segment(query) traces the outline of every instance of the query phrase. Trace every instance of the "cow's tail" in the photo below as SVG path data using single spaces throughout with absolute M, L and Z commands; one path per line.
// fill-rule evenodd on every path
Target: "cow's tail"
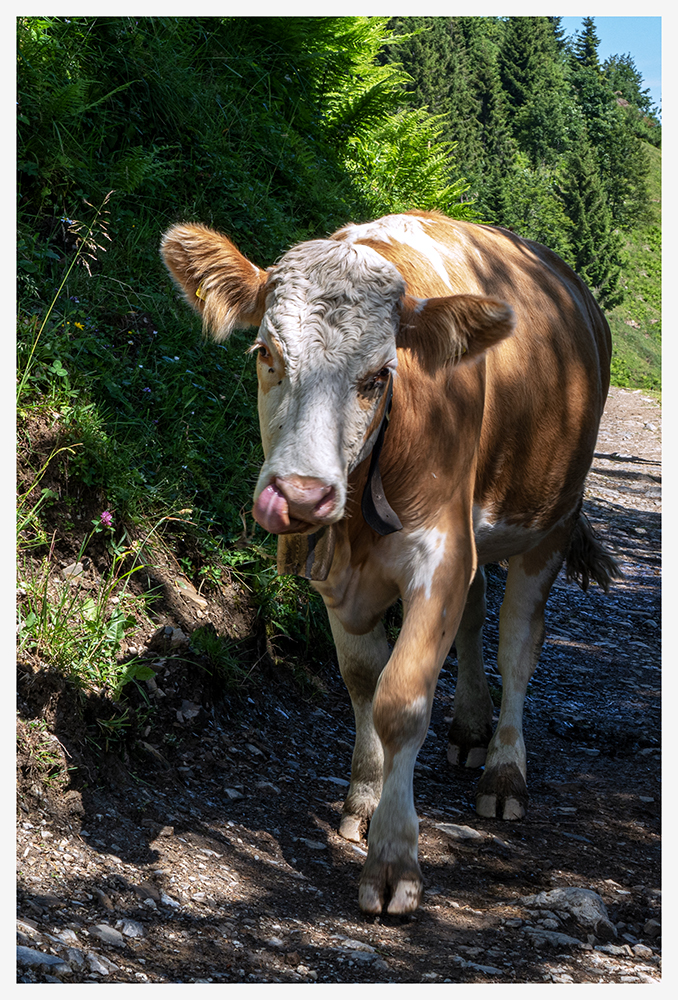
M 612 580 L 622 578 L 623 574 L 616 559 L 599 540 L 585 515 L 581 512 L 577 519 L 568 550 L 565 563 L 566 580 L 577 582 L 583 591 L 587 590 L 590 581 L 594 580 L 607 594 Z

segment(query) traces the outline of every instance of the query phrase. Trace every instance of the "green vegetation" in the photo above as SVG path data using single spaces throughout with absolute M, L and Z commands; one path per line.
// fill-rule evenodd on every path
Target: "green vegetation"
M 608 313 L 613 339 L 612 379 L 614 384 L 624 386 L 636 386 L 657 391 L 661 390 L 661 156 L 659 150 L 648 146 L 647 153 L 650 164 L 649 183 L 650 204 L 647 212 L 625 236 L 625 254 L 627 262 L 622 273 L 623 302 Z
M 559 17 L 407 17 L 392 19 L 391 30 L 409 34 L 404 41 L 386 46 L 385 57 L 390 64 L 401 64 L 413 80 L 407 87 L 416 102 L 440 114 L 445 124 L 442 136 L 454 146 L 454 154 L 469 185 L 465 194 L 485 221 L 497 223 L 553 248 L 588 282 L 605 309 L 612 310 L 626 296 L 623 272 L 631 270 L 623 248 L 650 211 L 650 173 L 661 138 L 661 126 L 630 55 L 616 56 L 599 65 L 594 18 L 584 18 L 581 32 L 568 44 L 563 40 Z
M 557 18 L 161 17 L 20 17 L 18 23 L 18 349 L 20 652 L 65 672 L 78 684 L 107 690 L 116 700 L 149 669 L 132 658 L 120 663 L 125 641 L 153 621 L 151 597 L 141 582 L 147 549 L 164 546 L 175 553 L 185 574 L 208 598 L 232 580 L 249 592 L 271 660 L 303 673 L 301 663 L 319 671 L 332 655 L 322 607 L 303 582 L 274 575 L 275 542 L 252 525 L 249 511 L 260 460 L 254 371 L 247 334 L 236 333 L 226 346 L 205 341 L 167 277 L 157 254 L 161 233 L 174 222 L 194 219 L 222 229 L 259 265 L 268 266 L 295 241 L 324 235 L 339 225 L 417 206 L 500 224 L 550 245 L 587 276 L 609 311 L 615 339 L 614 377 L 618 384 L 659 387 L 660 128 L 630 56 L 619 56 L 599 66 L 590 24 L 571 53 L 561 41 Z M 193 648 L 228 688 L 253 681 L 234 640 L 200 629 Z M 95 585 L 64 581 L 58 565 L 90 558 L 98 566 Z

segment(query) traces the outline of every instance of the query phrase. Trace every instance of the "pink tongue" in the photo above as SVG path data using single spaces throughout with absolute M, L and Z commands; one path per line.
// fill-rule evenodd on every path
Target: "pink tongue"
M 289 529 L 290 525 L 288 502 L 280 490 L 271 483 L 261 493 L 255 502 L 252 513 L 255 520 L 267 531 L 271 533 L 280 533 Z

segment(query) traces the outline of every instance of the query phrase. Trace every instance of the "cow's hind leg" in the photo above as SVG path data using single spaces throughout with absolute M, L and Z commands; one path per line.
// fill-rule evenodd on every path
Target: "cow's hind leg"
M 522 729 L 523 707 L 527 686 L 537 664 L 544 638 L 544 608 L 552 585 L 563 561 L 572 528 L 570 522 L 556 526 L 534 549 L 510 559 L 504 599 L 501 607 L 498 664 L 503 683 L 501 710 L 496 730 L 489 744 L 484 772 L 477 789 L 476 809 L 480 816 L 514 820 L 524 817 L 528 800 L 526 780 L 526 754 Z
M 465 607 L 455 640 L 458 665 L 457 681 L 454 702 L 454 715 L 449 734 L 449 742 L 447 754 L 449 762 L 457 766 L 465 763 L 467 767 L 481 767 L 485 762 L 487 749 L 492 733 L 493 706 L 484 669 L 482 646 L 483 627 L 486 613 L 486 583 L 484 570 L 479 568 L 470 587 Z
M 391 653 L 382 623 L 365 635 L 352 635 L 345 630 L 334 613 L 328 608 L 328 613 L 342 676 L 349 692 L 355 717 L 356 733 L 352 762 L 350 787 L 344 803 L 339 832 L 346 839 L 357 842 L 379 803 L 383 780 L 383 747 L 373 723 L 372 704 L 376 683 Z

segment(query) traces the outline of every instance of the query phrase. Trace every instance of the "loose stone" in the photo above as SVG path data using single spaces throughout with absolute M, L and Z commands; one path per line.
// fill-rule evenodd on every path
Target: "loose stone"
M 26 966 L 42 966 L 54 968 L 60 966 L 64 966 L 67 971 L 69 971 L 62 958 L 49 954 L 43 953 L 34 949 L 19 945 L 17 948 L 17 963 Z
M 130 919 L 126 919 L 118 922 L 118 927 L 122 934 L 127 937 L 138 938 L 144 937 L 145 935 L 144 927 L 138 922 Z
M 98 924 L 90 928 L 90 933 L 97 937 L 105 943 L 120 947 L 124 945 L 124 940 L 123 936 L 119 931 L 107 924 Z
M 544 909 L 555 909 L 565 911 L 573 916 L 579 924 L 586 928 L 591 928 L 598 937 L 608 941 L 617 937 L 616 929 L 609 919 L 603 899 L 598 894 L 591 890 L 575 887 L 567 887 L 546 892 L 542 892 L 532 896 L 521 897 L 520 902 L 528 906 L 532 906 Z

